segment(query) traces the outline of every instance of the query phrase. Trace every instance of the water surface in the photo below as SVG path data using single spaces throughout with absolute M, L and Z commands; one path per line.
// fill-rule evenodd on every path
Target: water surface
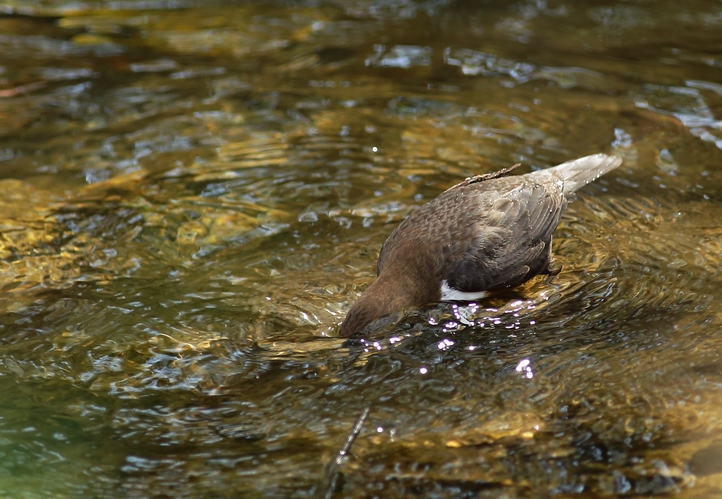
M 227 3 L 29 0 L 0 2 L 0 209 L 0 494 L 9 497 L 319 497 L 330 482 L 323 469 L 336 455 L 365 407 L 371 410 L 348 456 L 339 466 L 333 497 L 605 497 L 677 494 L 688 499 L 722 494 L 722 315 L 720 273 L 722 238 L 722 6 L 719 2 L 397 1 Z M 335 335 L 347 309 L 373 279 L 378 249 L 396 224 L 410 211 L 466 177 L 521 163 L 527 172 L 598 151 L 620 155 L 624 165 L 582 190 L 555 232 L 554 252 L 563 269 L 553 287 L 537 279 L 506 295 L 466 306 L 440 305 L 407 313 L 400 322 L 346 344 Z

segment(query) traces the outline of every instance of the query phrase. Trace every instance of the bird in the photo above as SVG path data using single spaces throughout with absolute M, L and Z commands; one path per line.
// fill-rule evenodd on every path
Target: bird
M 349 337 L 375 325 L 381 325 L 400 312 L 434 303 L 452 301 L 468 302 L 482 299 L 494 292 L 516 287 L 538 275 L 555 276 L 562 268 L 552 260 L 552 236 L 568 203 L 574 200 L 577 190 L 620 165 L 623 160 L 613 155 L 595 154 L 522 175 L 508 175 L 518 164 L 496 172 L 473 176 L 453 186 L 414 211 L 394 229 L 381 248 L 377 264 L 377 278 L 350 308 L 338 331 L 339 337 Z

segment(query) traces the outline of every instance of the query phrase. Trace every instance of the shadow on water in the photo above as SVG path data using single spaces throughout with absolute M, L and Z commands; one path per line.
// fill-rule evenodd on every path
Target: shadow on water
M 722 6 L 707 2 L 619 2 L 601 6 L 564 2 L 383 1 L 266 3 L 90 2 L 0 2 L 0 458 L 0 492 L 8 497 L 319 497 L 367 497 L 634 497 L 675 494 L 688 498 L 712 497 L 722 490 L 720 256 L 722 252 L 721 154 L 722 54 L 718 35 Z M 552 287 L 539 278 L 507 294 L 473 304 L 441 304 L 405 313 L 376 331 L 348 340 L 335 337 L 347 308 L 372 281 L 379 248 L 392 229 L 412 210 L 464 178 L 521 162 L 526 172 L 597 151 L 622 156 L 623 166 L 581 190 L 554 235 L 554 252 L 563 269 Z

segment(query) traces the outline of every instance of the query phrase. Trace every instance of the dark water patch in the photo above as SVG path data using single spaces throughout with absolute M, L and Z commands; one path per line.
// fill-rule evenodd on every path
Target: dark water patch
M 720 363 L 720 176 L 718 6 L 708 2 L 588 5 L 559 2 L 376 1 L 204 5 L 174 2 L 54 2 L 0 4 L 0 178 L 0 455 L 0 488 L 6 496 L 175 497 L 316 497 L 325 491 L 323 467 L 335 457 L 364 407 L 371 410 L 339 471 L 334 497 L 521 497 L 712 496 L 720 490 L 718 467 Z M 522 162 L 523 173 L 597 151 L 620 155 L 623 166 L 579 192 L 555 233 L 553 247 L 563 272 L 549 285 L 541 279 L 477 304 L 443 304 L 403 313 L 377 330 L 346 342 L 334 336 L 349 306 L 374 278 L 377 252 L 392 229 L 411 211 L 462 179 Z

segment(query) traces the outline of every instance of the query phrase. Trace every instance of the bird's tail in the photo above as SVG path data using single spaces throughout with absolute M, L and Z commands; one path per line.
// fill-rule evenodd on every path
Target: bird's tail
M 532 173 L 532 176 L 541 178 L 561 178 L 564 183 L 563 191 L 565 195 L 569 196 L 580 188 L 619 166 L 622 162 L 621 158 L 615 156 L 603 154 L 596 154 L 563 163 L 554 167 Z

